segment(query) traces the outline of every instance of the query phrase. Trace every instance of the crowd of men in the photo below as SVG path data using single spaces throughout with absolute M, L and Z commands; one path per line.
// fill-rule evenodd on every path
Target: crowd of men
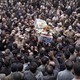
M 80 80 L 80 0 L 0 0 L 0 80 Z M 50 27 L 52 27 L 53 32 L 52 37 L 53 35 L 53 41 L 47 44 L 46 44 L 42 41 L 38 41 L 38 37 L 37 37 L 35 28 L 34 27 L 34 22 L 36 18 L 42 19 L 46 21 Z

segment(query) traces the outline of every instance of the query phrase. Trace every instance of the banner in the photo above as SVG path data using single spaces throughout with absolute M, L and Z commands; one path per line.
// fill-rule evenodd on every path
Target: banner
M 53 37 L 52 36 L 48 36 L 44 35 L 41 34 L 38 38 L 38 40 L 44 42 L 46 44 L 47 44 L 53 41 Z
M 38 41 L 41 41 L 45 43 L 46 44 L 47 44 L 53 41 L 53 37 L 52 36 L 48 34 L 47 29 L 49 30 L 49 26 L 48 26 L 46 21 L 41 19 L 36 19 L 34 23 L 37 37 L 38 37 Z
M 45 26 L 47 26 L 47 24 L 45 20 L 40 19 L 36 19 L 34 23 L 35 27 L 36 30 L 40 32 L 44 27 Z

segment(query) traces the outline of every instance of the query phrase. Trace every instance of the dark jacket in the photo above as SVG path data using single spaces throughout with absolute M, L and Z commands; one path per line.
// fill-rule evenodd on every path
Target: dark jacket
M 27 70 L 24 74 L 24 80 L 37 80 L 35 76 L 34 76 L 32 72 L 28 71 Z

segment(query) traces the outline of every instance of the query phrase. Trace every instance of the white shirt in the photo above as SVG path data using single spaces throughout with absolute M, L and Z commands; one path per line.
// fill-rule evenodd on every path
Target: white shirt
M 25 70 L 28 65 L 28 63 L 24 63 L 23 68 L 23 73 Z

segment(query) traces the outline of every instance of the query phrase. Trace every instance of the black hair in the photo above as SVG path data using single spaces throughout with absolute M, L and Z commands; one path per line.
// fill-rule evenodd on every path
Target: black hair
M 45 56 L 41 58 L 41 61 L 43 65 L 47 64 L 47 60 L 48 60 Z
M 73 45 L 70 45 L 69 48 L 70 53 L 73 54 L 74 53 L 74 49 L 75 49 Z
M 29 66 L 30 71 L 33 73 L 35 73 L 37 69 L 38 65 L 34 62 L 32 62 Z
M 54 52 L 53 48 L 50 48 L 49 52 L 52 51 Z
M 22 63 L 18 63 L 17 65 L 18 71 L 22 71 L 23 69 L 23 64 Z
M 15 42 L 13 45 L 13 48 L 17 49 L 15 48 L 17 48 L 17 44 Z
M 16 50 L 14 50 L 12 51 L 13 55 L 17 55 L 18 53 L 18 51 Z
M 65 63 L 66 69 L 68 70 L 72 70 L 73 66 L 73 62 L 71 60 L 67 60 Z
M 10 65 L 10 61 L 9 60 L 5 60 L 4 65 L 6 66 L 4 67 L 9 67 Z
M 53 67 L 51 65 L 47 65 L 46 68 L 47 73 L 50 75 L 54 74 L 53 73 Z
M 27 56 L 24 56 L 24 62 L 27 63 L 29 62 L 27 61 L 29 61 Z
M 14 62 L 11 66 L 11 70 L 12 72 L 16 72 L 17 70 L 17 64 L 15 63 Z
M 61 50 L 63 49 L 63 47 L 60 43 L 58 48 L 60 49 L 58 50 Z
M 43 57 L 44 55 L 44 51 L 40 51 L 40 56 Z
M 70 55 L 70 53 L 67 49 L 64 53 L 65 58 L 68 59 L 69 59 Z
M 17 59 L 20 60 L 21 60 L 22 56 L 21 54 L 17 54 Z
M 80 62 L 76 62 L 73 67 L 74 72 L 76 76 L 80 76 Z

